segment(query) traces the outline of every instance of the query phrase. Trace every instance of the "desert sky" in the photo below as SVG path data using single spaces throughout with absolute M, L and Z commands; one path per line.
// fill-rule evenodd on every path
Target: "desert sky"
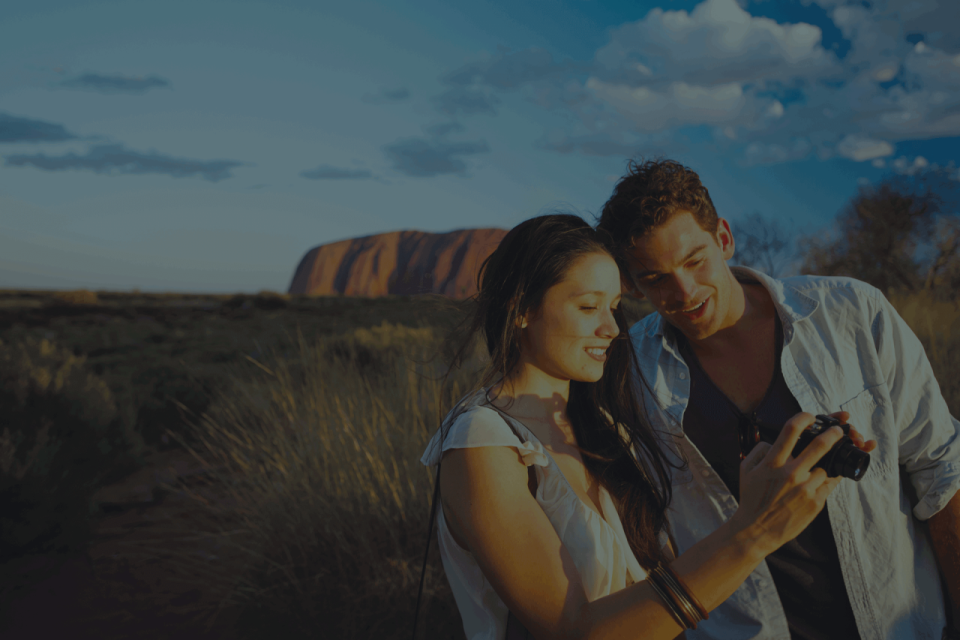
M 891 176 L 935 167 L 960 180 L 960 4 L 954 0 L 673 0 L 647 1 L 553 0 L 398 1 L 180 0 L 150 1 L 6 0 L 0 13 L 0 287 L 203 292 L 285 291 L 300 257 L 314 245 L 397 229 L 440 231 L 471 227 L 508 227 L 544 211 L 572 211 L 592 220 L 631 158 L 673 157 L 699 171 L 721 215 L 733 221 L 755 212 L 779 221 L 791 234 L 829 232 L 829 223 L 860 186 Z

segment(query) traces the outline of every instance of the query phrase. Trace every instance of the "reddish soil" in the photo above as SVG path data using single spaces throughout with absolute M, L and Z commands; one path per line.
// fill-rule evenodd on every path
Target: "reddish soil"
M 167 451 L 150 456 L 146 467 L 98 493 L 104 513 L 94 522 L 94 537 L 86 555 L 61 558 L 40 557 L 19 559 L 0 581 L 0 638 L 19 639 L 70 638 L 108 640 L 134 638 L 148 640 L 173 638 L 187 640 L 237 637 L 232 631 L 234 615 L 224 610 L 211 619 L 211 613 L 217 611 L 216 585 L 224 582 L 218 567 L 237 559 L 214 537 L 197 535 L 204 508 L 186 494 L 188 489 L 199 491 L 210 499 L 222 498 L 213 485 L 206 485 L 199 465 L 184 451 Z M 10 588 L 12 584 L 31 584 L 29 588 Z

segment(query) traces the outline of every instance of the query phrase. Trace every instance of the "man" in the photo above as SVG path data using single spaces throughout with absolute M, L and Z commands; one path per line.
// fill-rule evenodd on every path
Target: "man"
M 757 426 L 778 427 L 800 410 L 815 414 L 848 411 L 850 424 L 878 444 L 861 481 L 844 480 L 831 495 L 824 510 L 802 534 L 769 557 L 732 596 L 686 637 L 728 639 L 854 639 L 960 638 L 947 624 L 938 568 L 943 572 L 952 620 L 959 625 L 960 568 L 960 425 L 949 413 L 919 341 L 878 289 L 853 279 L 803 276 L 778 281 L 751 269 L 727 266 L 736 246 L 728 222 L 719 217 L 697 174 L 676 162 L 632 163 L 603 209 L 598 228 L 613 239 L 632 294 L 650 301 L 657 311 L 631 328 L 644 383 L 638 385 L 655 428 L 673 435 L 671 449 L 688 462 L 687 469 L 674 473 L 670 528 L 679 554 L 712 531 L 737 510 L 741 433 L 751 434 Z

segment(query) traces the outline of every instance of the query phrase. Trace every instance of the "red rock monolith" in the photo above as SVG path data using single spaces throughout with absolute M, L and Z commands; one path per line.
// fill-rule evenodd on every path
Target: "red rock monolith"
M 418 231 L 399 231 L 368 236 L 321 245 L 310 250 L 299 263 L 289 288 L 291 294 L 331 295 L 338 294 L 373 297 L 391 294 L 433 293 L 460 299 L 476 294 L 476 274 L 481 264 L 497 246 L 506 233 L 503 228 L 462 229 L 445 233 L 430 233 Z

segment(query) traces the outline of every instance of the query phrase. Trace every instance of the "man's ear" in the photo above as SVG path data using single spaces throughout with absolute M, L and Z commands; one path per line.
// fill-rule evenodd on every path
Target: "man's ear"
M 727 220 L 723 218 L 718 218 L 718 223 L 716 240 L 721 250 L 724 261 L 731 259 L 735 252 L 735 241 L 729 224 Z

